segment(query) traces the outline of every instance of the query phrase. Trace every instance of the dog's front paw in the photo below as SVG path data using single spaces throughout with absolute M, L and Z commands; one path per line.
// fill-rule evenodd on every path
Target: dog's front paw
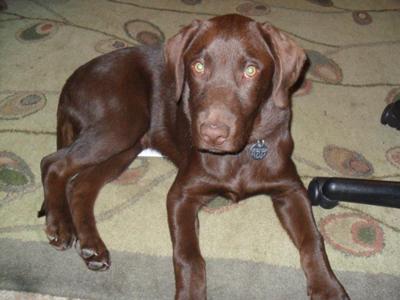
M 94 241 L 82 241 L 78 240 L 75 245 L 75 247 L 78 253 L 84 261 L 89 269 L 95 271 L 104 271 L 110 268 L 111 262 L 109 252 L 102 241 L 100 240 L 96 242 Z
M 311 300 L 350 300 L 350 298 L 344 289 L 339 283 L 334 283 L 336 284 L 323 286 L 316 288 L 311 288 L 311 286 L 308 290 L 308 296 L 309 294 Z

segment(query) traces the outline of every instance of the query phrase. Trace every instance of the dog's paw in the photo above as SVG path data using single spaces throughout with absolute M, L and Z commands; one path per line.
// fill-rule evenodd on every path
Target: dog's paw
M 333 295 L 325 293 L 317 293 L 319 294 L 314 294 L 310 296 L 310 299 L 313 300 L 350 300 L 349 296 L 346 294 L 339 294 Z
M 81 242 L 80 240 L 76 240 L 75 247 L 78 253 L 84 261 L 89 269 L 95 271 L 104 271 L 110 269 L 111 263 L 109 252 L 102 241 L 95 243 Z
M 76 239 L 74 232 L 74 228 L 71 222 L 69 222 L 62 218 L 55 218 L 51 217 L 47 218 L 45 228 L 44 230 L 47 236 L 50 245 L 53 246 L 56 250 L 63 251 L 70 248 L 73 244 Z
M 326 287 L 318 289 L 309 289 L 308 293 L 310 297 L 311 300 L 350 300 L 350 298 L 344 289 L 339 285 L 338 286 L 334 285 L 335 286 Z

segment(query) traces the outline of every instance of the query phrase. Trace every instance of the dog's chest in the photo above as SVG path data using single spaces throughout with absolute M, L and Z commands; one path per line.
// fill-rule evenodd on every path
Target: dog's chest
M 214 171 L 214 184 L 219 185 L 221 195 L 235 202 L 239 201 L 250 196 L 261 193 L 265 190 L 265 187 L 269 180 L 268 175 L 267 163 L 263 160 L 259 161 L 250 159 L 245 161 L 233 161 L 229 163 L 218 165 Z

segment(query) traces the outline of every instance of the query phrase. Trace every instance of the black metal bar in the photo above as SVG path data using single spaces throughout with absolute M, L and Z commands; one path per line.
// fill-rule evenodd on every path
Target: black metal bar
M 324 208 L 334 208 L 338 203 L 340 201 L 389 207 L 400 208 L 400 182 L 356 179 L 348 178 L 339 178 L 315 177 L 310 183 L 308 187 L 308 194 L 313 205 L 319 205 Z
M 394 102 L 387 105 L 383 112 L 381 116 L 381 123 L 385 125 L 388 125 L 399 130 L 400 130 L 400 102 L 399 100 Z

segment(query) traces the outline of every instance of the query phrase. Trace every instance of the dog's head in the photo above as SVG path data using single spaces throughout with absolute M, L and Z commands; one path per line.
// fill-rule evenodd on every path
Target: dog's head
M 251 19 L 240 15 L 227 15 L 218 17 L 205 21 L 193 21 L 190 25 L 185 27 L 176 35 L 167 41 L 165 48 L 165 57 L 168 70 L 175 80 L 176 88 L 176 101 L 181 100 L 185 113 L 191 124 L 191 131 L 194 145 L 199 149 L 219 153 L 233 153 L 239 151 L 246 145 L 255 120 L 263 105 L 270 99 L 278 108 L 287 108 L 289 104 L 289 89 L 297 80 L 305 59 L 304 51 L 295 44 L 293 40 L 271 25 L 258 23 Z

